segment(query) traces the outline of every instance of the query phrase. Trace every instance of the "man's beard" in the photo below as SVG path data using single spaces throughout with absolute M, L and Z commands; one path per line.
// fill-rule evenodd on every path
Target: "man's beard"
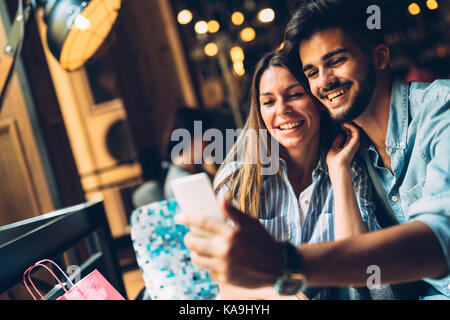
M 376 83 L 376 73 L 374 65 L 370 64 L 368 67 L 368 70 L 365 77 L 360 84 L 360 88 L 357 93 L 350 105 L 347 109 L 339 113 L 334 114 L 329 110 L 329 114 L 333 121 L 340 123 L 347 122 L 353 120 L 361 115 L 366 109 L 373 95 Z

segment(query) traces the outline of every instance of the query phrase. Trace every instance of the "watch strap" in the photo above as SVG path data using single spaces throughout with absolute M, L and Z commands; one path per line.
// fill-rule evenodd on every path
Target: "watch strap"
M 277 292 L 283 295 L 293 295 L 306 289 L 306 281 L 305 276 L 301 273 L 302 267 L 302 262 L 300 254 L 295 246 L 288 242 L 282 242 L 281 245 L 283 256 L 283 272 L 281 276 L 276 280 L 275 284 L 275 288 Z

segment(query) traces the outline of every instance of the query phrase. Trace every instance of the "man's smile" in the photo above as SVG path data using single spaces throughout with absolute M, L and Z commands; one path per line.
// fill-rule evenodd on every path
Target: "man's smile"
M 326 95 L 329 101 L 333 102 L 333 100 L 334 100 L 345 94 L 350 89 L 348 88 L 342 88 Z
M 324 89 L 320 95 L 320 97 L 324 104 L 328 105 L 329 108 L 333 108 L 333 109 L 341 106 L 341 104 L 346 98 L 349 94 L 349 92 L 352 86 L 352 84 L 345 84 L 341 83 L 336 89 L 336 85 L 334 89 Z

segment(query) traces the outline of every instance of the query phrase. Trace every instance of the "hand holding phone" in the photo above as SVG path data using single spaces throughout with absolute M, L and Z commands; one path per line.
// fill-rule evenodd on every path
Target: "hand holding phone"
M 174 179 L 171 183 L 173 193 L 182 211 L 189 214 L 206 215 L 222 220 L 224 220 L 224 216 L 219 206 L 209 178 L 206 173 L 200 173 L 185 177 Z M 211 234 L 193 227 L 192 232 L 199 235 L 207 237 Z

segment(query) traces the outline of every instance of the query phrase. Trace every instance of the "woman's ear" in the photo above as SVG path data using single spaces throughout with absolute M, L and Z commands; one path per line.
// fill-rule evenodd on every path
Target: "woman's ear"
M 374 48 L 373 53 L 373 59 L 374 65 L 377 70 L 382 70 L 386 69 L 389 65 L 390 57 L 390 52 L 389 48 L 385 45 L 384 44 L 380 44 Z

